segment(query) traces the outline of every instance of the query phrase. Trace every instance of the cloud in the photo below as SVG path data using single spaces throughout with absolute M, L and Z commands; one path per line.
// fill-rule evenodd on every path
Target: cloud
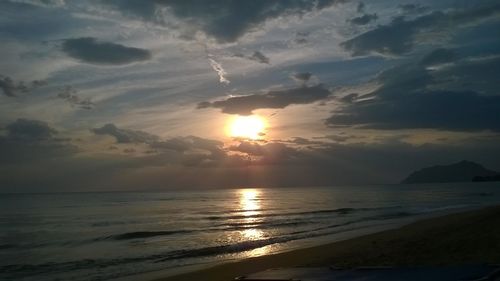
M 246 55 L 241 53 L 237 53 L 232 56 L 242 58 L 246 59 L 260 63 L 266 64 L 270 64 L 270 59 L 262 53 L 260 51 L 256 51 L 251 55 Z
M 187 166 L 206 166 L 215 165 L 230 160 L 223 147 L 224 143 L 220 141 L 207 139 L 194 136 L 178 137 L 167 139 L 161 139 L 160 137 L 141 131 L 118 128 L 116 125 L 110 123 L 98 128 L 90 130 L 97 135 L 108 135 L 114 137 L 117 144 L 145 144 L 151 149 L 147 152 L 161 158 L 150 161 L 154 162 L 158 162 L 162 164 L 167 164 Z M 137 152 L 138 150 L 131 147 L 125 147 L 123 152 L 128 153 Z M 117 149 L 115 146 L 113 150 Z
M 155 149 L 160 153 L 171 152 L 179 153 L 181 156 L 177 157 L 180 164 L 187 166 L 208 166 L 221 164 L 228 160 L 229 157 L 224 149 L 223 150 L 224 143 L 220 141 L 207 139 L 194 136 L 189 136 L 185 137 L 177 137 L 152 143 L 150 146 Z
M 21 93 L 28 93 L 33 90 L 40 87 L 44 86 L 48 83 L 43 80 L 34 80 L 27 84 L 23 81 L 16 82 L 7 76 L 0 75 L 0 89 L 2 90 L 3 94 L 9 97 L 14 97 Z
M 340 44 L 345 49 L 351 52 L 352 56 L 360 56 L 375 53 L 394 56 L 406 54 L 413 50 L 415 44 L 425 42 L 417 35 L 434 33 L 445 32 L 449 28 L 455 28 L 497 15 L 500 11 L 500 5 L 495 4 L 491 5 L 484 5 L 466 10 L 444 12 L 438 11 L 409 20 L 407 20 L 403 17 L 397 17 L 388 24 L 379 26 L 367 32 L 361 34 Z M 439 34 L 439 39 L 446 37 Z
M 184 38 L 194 38 L 196 31 L 200 31 L 222 43 L 234 42 L 246 34 L 260 28 L 267 20 L 294 15 L 302 16 L 307 13 L 324 9 L 338 3 L 346 2 L 342 0 L 317 0 L 313 1 L 305 0 L 284 1 L 272 0 L 234 1 L 235 0 L 212 1 L 208 4 L 201 0 L 158 0 L 154 2 L 131 0 L 117 0 L 113 1 L 103 1 L 106 5 L 119 10 L 124 14 L 136 17 L 140 19 L 165 25 L 172 16 L 179 20 L 180 24 L 170 24 L 182 30 Z M 166 12 L 161 12 L 166 8 Z
M 365 25 L 378 19 L 378 18 L 377 14 L 364 14 L 364 15 L 357 17 L 354 18 L 349 20 L 350 23 L 356 25 Z
M 302 31 L 300 32 L 296 32 L 295 31 L 293 40 L 291 42 L 292 44 L 303 45 L 309 43 L 308 36 L 309 38 L 310 32 L 308 31 Z
M 259 63 L 270 64 L 270 59 L 262 53 L 260 51 L 256 51 L 248 58 L 250 59 L 259 62 Z
M 6 127 L 7 135 L 0 138 L 0 181 L 2 190 L 33 191 L 42 186 L 48 186 L 42 191 L 57 190 L 61 191 L 96 190 L 103 186 L 119 187 L 125 190 L 207 187 L 262 186 L 291 186 L 385 183 L 398 182 L 414 169 L 431 164 L 452 162 L 463 159 L 477 161 L 493 168 L 499 168 L 496 155 L 500 152 L 497 136 L 490 139 L 474 139 L 452 144 L 431 144 L 416 146 L 401 142 L 398 138 L 388 139 L 379 143 L 338 143 L 311 141 L 305 138 L 296 138 L 291 141 L 294 147 L 278 142 L 263 143 L 243 141 L 225 148 L 223 142 L 191 136 L 148 142 L 156 152 L 142 155 L 136 147 L 115 148 L 116 153 L 81 155 L 74 157 L 78 150 L 72 146 L 56 140 L 54 130 L 45 122 L 34 120 L 18 120 Z
M 428 11 L 430 7 L 422 6 L 419 4 L 401 4 L 398 6 L 404 14 L 411 15 L 422 14 Z
M 26 119 L 20 118 L 6 126 L 7 136 L 10 139 L 28 141 L 33 141 L 48 140 L 52 138 L 58 132 L 53 129 L 46 123 L 42 121 Z
M 500 95 L 498 87 L 498 74 L 500 70 L 500 54 L 495 56 L 478 57 L 464 58 L 460 60 L 456 59 L 453 63 L 449 63 L 443 67 L 430 68 L 433 79 L 431 86 L 433 88 L 454 91 L 473 91 L 486 96 Z
M 123 65 L 137 62 L 150 60 L 152 57 L 150 50 L 124 46 L 119 44 L 99 41 L 95 38 L 89 37 L 82 37 L 80 38 L 64 39 L 61 48 L 64 53 L 73 58 L 85 63 L 101 65 Z
M 419 129 L 428 128 L 445 130 L 470 131 L 492 130 L 500 133 L 500 96 L 481 96 L 474 92 L 421 91 L 413 93 L 403 94 L 399 97 L 389 98 L 380 98 L 360 104 L 355 103 L 326 120 L 327 124 L 334 126 L 350 126 L 357 125 L 364 128 L 381 129 Z
M 365 4 L 363 2 L 359 2 L 356 9 L 358 13 L 363 13 L 365 9 Z
M 143 156 L 132 154 L 112 154 L 46 159 L 42 162 L 27 159 L 24 165 L 1 165 L 0 186 L 3 191 L 40 191 L 40 186 L 45 186 L 44 191 L 102 190 L 102 186 L 119 187 L 123 190 L 164 190 L 168 188 L 184 189 L 216 187 L 220 188 L 240 186 L 327 186 L 345 184 L 397 183 L 413 170 L 430 165 L 450 163 L 466 159 L 478 162 L 492 169 L 500 169 L 497 156 L 500 152 L 497 137 L 487 140 L 472 140 L 457 144 L 432 144 L 415 146 L 396 140 L 388 141 L 383 143 L 327 144 L 309 149 L 292 148 L 282 144 L 260 145 L 261 154 L 248 158 L 244 156 L 230 155 L 215 159 L 208 153 L 202 154 L 182 153 L 165 151 L 158 154 Z M 246 154 L 238 151 L 240 145 L 235 145 L 230 152 Z M 45 168 L 41 171 L 40 164 Z
M 293 104 L 309 104 L 326 98 L 330 95 L 330 91 L 324 88 L 322 84 L 317 86 L 292 88 L 292 89 L 270 91 L 264 94 L 255 94 L 244 96 L 237 96 L 228 98 L 224 100 L 211 102 L 205 102 L 199 103 L 197 108 L 219 108 L 223 113 L 245 115 L 251 115 L 253 110 L 268 108 L 284 108 Z
M 61 90 L 57 95 L 57 97 L 63 100 L 64 100 L 72 106 L 74 106 L 80 108 L 89 110 L 93 108 L 94 108 L 95 104 L 88 98 L 83 99 L 76 95 L 77 91 L 77 90 L 70 86 L 66 86 L 61 89 Z
M 291 78 L 297 82 L 302 83 L 300 84 L 305 84 L 311 79 L 312 75 L 312 73 L 308 72 L 302 72 L 298 73 L 295 73 L 291 75 Z
M 500 57 L 476 60 L 465 58 L 458 60 L 447 51 L 438 49 L 426 55 L 420 63 L 412 63 L 400 65 L 382 72 L 375 80 L 382 85 L 369 94 L 370 99 L 358 99 L 358 95 L 352 95 L 326 120 L 326 124 L 333 127 L 340 126 L 350 126 L 375 129 L 433 129 L 455 131 L 479 131 L 488 130 L 500 132 L 500 95 L 494 73 L 499 72 Z M 453 64 L 442 69 L 429 70 L 425 66 L 432 63 L 445 62 L 454 60 Z
M 180 152 L 184 152 L 197 149 L 204 150 L 211 152 L 216 152 L 220 151 L 222 146 L 223 146 L 223 142 L 215 140 L 211 140 L 198 137 L 194 136 L 189 136 L 185 137 L 178 137 L 160 141 L 155 142 L 151 144 L 151 147 L 156 149 L 169 150 Z
M 42 162 L 61 157 L 65 157 L 73 154 L 77 152 L 77 148 L 68 143 L 69 139 L 57 137 L 60 132 L 49 126 L 45 121 L 20 118 L 4 126 L 5 135 L 0 135 L 0 169 L 4 169 L 6 165 L 25 163 L 36 165 L 40 160 Z M 23 167 L 19 167 L 22 176 L 26 177 L 25 171 Z M 40 171 L 40 166 L 36 167 Z
M 111 136 L 115 138 L 117 143 L 152 143 L 158 140 L 158 137 L 142 131 L 131 130 L 127 129 L 121 129 L 111 123 L 108 123 L 101 127 L 92 129 L 91 130 L 94 134 L 99 135 L 107 135 Z
M 46 7 L 61 7 L 65 5 L 65 0 L 8 0 L 11 2 L 18 3 L 29 4 L 37 6 Z
M 295 149 L 288 146 L 282 143 L 276 142 L 272 142 L 264 144 L 260 144 L 256 142 L 243 141 L 236 145 L 229 147 L 229 151 L 235 151 L 243 153 L 256 157 L 252 163 L 254 165 L 269 165 L 280 164 L 285 163 L 298 156 L 299 156 L 299 152 Z

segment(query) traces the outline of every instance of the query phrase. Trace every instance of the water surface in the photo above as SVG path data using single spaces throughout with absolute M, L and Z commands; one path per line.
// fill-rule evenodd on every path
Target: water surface
M 0 194 L 0 280 L 80 280 L 141 279 L 141 274 L 163 270 L 167 274 L 189 269 L 193 265 L 210 265 L 221 261 L 262 255 L 334 240 L 348 233 L 352 236 L 377 227 L 388 226 L 443 212 L 500 203 L 499 183 L 469 183 L 463 184 L 400 185 L 347 187 L 320 187 L 268 189 L 264 188 L 177 192 L 139 193 L 69 193 L 47 194 Z

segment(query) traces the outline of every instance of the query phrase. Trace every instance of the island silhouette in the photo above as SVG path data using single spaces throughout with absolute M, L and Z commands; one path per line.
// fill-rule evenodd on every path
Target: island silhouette
M 458 182 L 485 181 L 491 181 L 500 180 L 500 173 L 486 168 L 480 164 L 468 160 L 464 160 L 459 162 L 448 165 L 437 165 L 420 169 L 420 170 L 413 172 L 402 181 L 403 184 L 426 183 L 435 183 Z

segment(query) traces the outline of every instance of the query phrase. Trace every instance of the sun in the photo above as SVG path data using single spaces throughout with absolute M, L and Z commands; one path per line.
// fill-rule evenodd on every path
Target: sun
M 238 116 L 232 119 L 229 124 L 227 131 L 228 135 L 234 138 L 238 138 L 254 140 L 260 139 L 264 135 L 264 131 L 266 128 L 266 121 L 261 117 L 252 115 L 250 116 Z

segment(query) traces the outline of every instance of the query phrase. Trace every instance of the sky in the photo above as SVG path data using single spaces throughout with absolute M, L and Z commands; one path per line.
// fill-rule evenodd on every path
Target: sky
M 466 159 L 480 163 L 491 169 L 500 170 L 500 5 L 496 0 L 397 1 L 393 0 L 352 1 L 346 0 L 251 0 L 5 0 L 0 2 L 0 177 L 0 192 L 29 192 L 186 189 L 195 188 L 319 186 L 398 183 L 412 171 L 430 165 L 452 163 Z M 233 127 L 248 119 L 258 118 L 261 126 L 252 137 L 235 135 Z

